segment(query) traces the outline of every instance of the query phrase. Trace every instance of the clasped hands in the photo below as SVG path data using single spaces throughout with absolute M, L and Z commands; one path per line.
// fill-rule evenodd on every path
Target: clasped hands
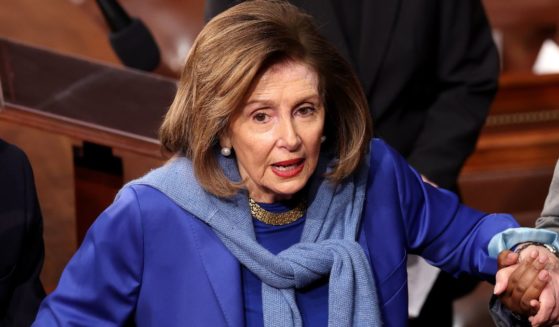
M 527 316 L 532 326 L 550 326 L 559 323 L 559 259 L 543 246 L 530 245 L 518 253 L 504 251 L 499 254 L 498 261 L 498 271 L 496 275 L 496 282 L 494 290 L 494 294 L 498 296 L 501 302 L 514 313 Z

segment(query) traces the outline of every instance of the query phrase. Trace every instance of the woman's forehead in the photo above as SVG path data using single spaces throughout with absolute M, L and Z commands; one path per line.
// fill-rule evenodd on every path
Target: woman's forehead
M 259 96 L 268 94 L 279 89 L 289 88 L 293 91 L 318 93 L 318 76 L 314 69 L 303 63 L 291 61 L 281 61 L 270 66 L 257 77 L 249 93 L 249 101 L 254 98 Z

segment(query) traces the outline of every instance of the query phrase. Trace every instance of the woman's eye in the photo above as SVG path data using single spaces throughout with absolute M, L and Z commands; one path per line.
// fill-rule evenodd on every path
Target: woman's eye
M 316 109 L 315 108 L 310 106 L 305 106 L 307 107 L 302 107 L 298 109 L 297 108 L 296 114 L 298 115 L 305 116 L 309 116 L 315 113 Z
M 263 123 L 264 122 L 268 121 L 269 118 L 267 114 L 263 113 L 257 113 L 253 115 L 253 119 L 257 122 Z

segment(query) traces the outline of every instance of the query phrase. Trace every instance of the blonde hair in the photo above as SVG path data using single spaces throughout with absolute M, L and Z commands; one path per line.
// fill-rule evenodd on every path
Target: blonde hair
M 232 116 L 242 105 L 259 74 L 277 60 L 291 60 L 303 63 L 314 69 L 319 77 L 319 87 L 326 106 L 326 125 L 324 129 L 327 141 L 323 146 L 332 149 L 339 159 L 327 179 L 338 183 L 354 171 L 364 158 L 372 133 L 372 126 L 366 100 L 358 80 L 347 63 L 325 39 L 320 36 L 310 17 L 285 1 L 271 0 L 254 0 L 240 3 L 212 19 L 202 30 L 193 45 L 186 62 L 179 84 L 177 93 L 160 129 L 160 138 L 162 145 L 167 151 L 184 154 L 192 161 L 195 174 L 202 187 L 209 192 L 220 197 L 232 196 L 242 186 L 229 180 L 217 163 L 219 137 L 225 132 Z

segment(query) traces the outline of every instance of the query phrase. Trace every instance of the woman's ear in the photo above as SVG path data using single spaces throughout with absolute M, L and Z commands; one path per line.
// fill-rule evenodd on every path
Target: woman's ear
M 219 144 L 221 148 L 230 148 L 232 147 L 231 142 L 229 135 L 230 134 L 226 131 L 224 131 L 219 137 Z

